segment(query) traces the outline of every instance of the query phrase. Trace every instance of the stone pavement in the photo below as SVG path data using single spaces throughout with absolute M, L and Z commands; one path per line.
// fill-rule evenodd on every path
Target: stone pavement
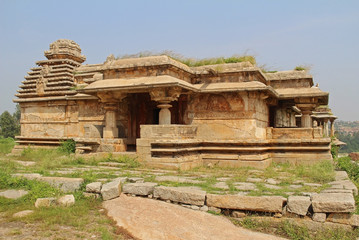
M 114 219 L 118 227 L 125 229 L 134 237 L 139 239 L 154 240 L 208 240 L 212 239 L 219 240 L 238 240 L 242 239 L 245 240 L 249 239 L 254 240 L 278 240 L 283 238 L 261 233 L 253 232 L 234 225 L 227 219 L 221 216 L 217 216 L 207 213 L 184 208 L 177 205 L 151 199 L 135 197 L 130 197 L 123 194 L 118 198 L 103 202 L 103 207 L 107 210 L 108 216 Z

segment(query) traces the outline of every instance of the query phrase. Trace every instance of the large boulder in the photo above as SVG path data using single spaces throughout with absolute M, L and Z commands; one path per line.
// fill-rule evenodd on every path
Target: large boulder
M 124 185 L 122 189 L 123 194 L 124 193 L 137 195 L 144 196 L 148 195 L 153 194 L 155 186 L 157 186 L 157 183 L 147 182 L 145 183 L 129 183 Z
M 285 200 L 282 196 L 262 196 L 258 197 L 254 196 L 229 195 L 223 195 L 207 194 L 207 205 L 210 207 L 214 207 L 228 209 L 247 210 L 251 211 L 270 212 L 276 212 L 281 213 L 282 211 L 283 204 Z
M 354 212 L 355 210 L 355 201 L 352 193 L 319 193 L 319 194 L 313 195 L 312 198 L 312 203 L 313 211 L 317 213 L 339 213 L 344 212 L 342 213 Z
M 154 197 L 157 198 L 164 200 L 170 200 L 176 202 L 184 203 L 189 204 L 201 206 L 204 205 L 206 194 L 206 192 L 192 187 L 171 187 L 159 186 L 154 189 Z
M 311 202 L 310 197 L 306 196 L 290 196 L 288 197 L 287 210 L 289 212 L 294 213 L 298 215 L 304 216 L 306 215 L 311 204 Z

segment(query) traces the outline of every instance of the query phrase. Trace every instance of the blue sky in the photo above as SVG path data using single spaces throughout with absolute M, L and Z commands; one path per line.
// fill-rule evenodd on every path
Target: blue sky
M 156 51 L 171 50 L 187 57 L 201 58 L 233 55 L 246 53 L 255 56 L 259 65 L 264 65 L 271 70 L 289 70 L 299 65 L 310 65 L 315 84 L 319 83 L 321 90 L 330 92 L 330 106 L 335 114 L 342 120 L 359 120 L 359 80 L 356 72 L 359 62 L 359 1 L 355 0 L 330 1 L 326 0 L 290 1 L 286 0 L 218 1 L 203 0 L 159 1 L 105 1 L 78 0 L 74 1 L 38 1 L 0 0 L 0 87 L 0 113 L 6 110 L 13 112 L 15 107 L 12 101 L 20 83 L 37 61 L 45 59 L 42 52 L 48 49 L 51 42 L 61 38 L 71 39 L 78 43 L 87 59 L 86 63 L 102 63 L 111 52 L 116 56 L 122 54 L 132 54 L 141 51 Z

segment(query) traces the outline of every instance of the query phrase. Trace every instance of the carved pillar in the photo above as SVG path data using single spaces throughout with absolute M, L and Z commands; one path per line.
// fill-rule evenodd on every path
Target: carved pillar
M 329 129 L 328 122 L 328 118 L 325 118 L 324 121 L 324 132 L 323 133 L 325 137 L 328 137 L 329 135 Z
M 116 120 L 117 104 L 115 103 L 105 103 L 104 110 L 105 108 L 105 126 L 103 130 L 103 138 L 107 139 L 111 139 L 119 137 L 118 136 L 118 129 L 116 125 Z
M 301 110 L 302 115 L 301 120 L 301 128 L 312 128 L 312 119 L 311 115 L 313 110 L 314 110 L 318 103 L 318 99 L 313 97 L 314 98 L 298 98 L 294 99 L 295 102 L 297 107 Z
M 118 138 L 118 132 L 116 115 L 118 108 L 119 103 L 126 95 L 124 94 L 112 92 L 100 92 L 96 95 L 102 100 L 100 101 L 104 103 L 105 117 L 105 126 L 103 130 L 103 138 L 106 139 L 111 139 Z
M 336 119 L 330 119 L 331 124 L 330 133 L 330 137 L 334 137 L 335 130 L 334 121 Z
M 150 95 L 152 100 L 161 103 L 156 107 L 160 108 L 159 117 L 159 125 L 170 125 L 171 123 L 171 113 L 169 109 L 173 106 L 169 104 L 172 101 L 177 101 L 179 96 L 181 92 L 181 88 L 179 87 L 174 87 L 170 88 L 157 88 L 150 91 Z

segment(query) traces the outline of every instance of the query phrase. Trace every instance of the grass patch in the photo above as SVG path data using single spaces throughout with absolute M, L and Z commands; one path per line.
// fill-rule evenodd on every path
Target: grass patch
M 348 230 L 341 228 L 334 228 L 336 227 L 328 228 L 324 227 L 324 228 L 317 231 L 310 230 L 303 224 L 298 224 L 288 220 L 281 220 L 261 219 L 257 219 L 254 217 L 246 217 L 240 220 L 235 219 L 231 219 L 234 224 L 245 228 L 253 230 L 281 236 L 289 239 L 298 240 L 347 240 L 356 239 L 359 233 L 359 229 L 352 230 Z
M 15 143 L 14 139 L 10 138 L 0 138 L 0 155 L 4 155 L 10 153 L 11 151 L 15 145 Z

